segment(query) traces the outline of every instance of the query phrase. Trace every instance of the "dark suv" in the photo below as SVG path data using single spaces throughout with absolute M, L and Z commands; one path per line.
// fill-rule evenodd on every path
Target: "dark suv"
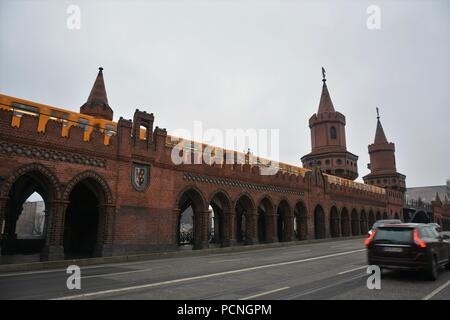
M 381 268 L 392 269 L 422 270 L 427 272 L 431 280 L 436 280 L 438 273 L 438 268 L 445 265 L 447 269 L 450 269 L 450 236 L 438 233 L 434 227 L 426 224 L 412 223 L 401 223 L 399 224 L 386 224 L 379 227 L 365 240 L 367 251 L 368 265 L 377 265 Z

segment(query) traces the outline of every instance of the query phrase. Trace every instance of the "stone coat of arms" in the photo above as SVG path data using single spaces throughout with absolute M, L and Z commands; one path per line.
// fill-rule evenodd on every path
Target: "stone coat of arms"
M 132 165 L 132 169 L 131 178 L 133 187 L 138 191 L 143 191 L 147 186 L 149 182 L 149 167 L 150 166 L 142 164 L 134 163 Z

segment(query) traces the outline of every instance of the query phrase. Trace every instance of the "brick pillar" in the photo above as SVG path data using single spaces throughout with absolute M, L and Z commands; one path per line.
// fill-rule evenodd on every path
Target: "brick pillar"
M 194 225 L 195 223 L 194 230 L 194 249 L 203 249 L 208 248 L 209 244 L 208 233 L 208 227 L 209 217 L 210 211 L 205 211 L 207 212 L 195 212 L 194 215 Z
M 258 243 L 257 228 L 257 214 L 253 212 L 247 212 L 246 214 L 245 212 L 246 224 L 246 239 L 245 243 L 248 244 L 254 244 Z
M 98 207 L 99 213 L 99 217 L 97 238 L 97 242 L 94 256 L 112 256 L 113 252 L 113 236 L 115 216 L 116 212 L 116 208 L 114 205 L 106 204 Z
M 223 215 L 223 233 L 222 246 L 233 246 L 236 242 L 236 214 L 233 212 L 224 212 Z
M 66 211 L 69 204 L 69 201 L 61 201 L 53 201 L 49 203 L 48 213 L 48 219 L 45 223 L 47 224 L 47 229 L 46 240 L 45 245 L 41 254 L 41 260 L 64 260 L 64 249 L 63 245 L 64 235 L 64 224 Z

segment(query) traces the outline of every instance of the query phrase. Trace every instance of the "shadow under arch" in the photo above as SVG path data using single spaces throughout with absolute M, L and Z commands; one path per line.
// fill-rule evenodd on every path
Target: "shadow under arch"
M 325 215 L 325 213 L 321 205 L 319 204 L 315 206 L 314 213 L 314 218 L 315 238 L 318 239 L 322 239 L 326 237 Z
M 256 222 L 256 210 L 254 202 L 251 196 L 246 193 L 241 193 L 237 198 L 235 202 L 236 222 L 236 239 L 237 243 L 246 244 L 252 244 L 257 243 L 258 239 L 256 229 L 257 229 Z
M 338 212 L 336 206 L 332 206 L 330 210 L 330 231 L 331 237 L 339 237 L 340 235 L 340 224 Z
M 292 235 L 291 229 L 292 225 L 290 220 L 291 218 L 291 208 L 289 203 L 286 199 L 282 199 L 277 207 L 277 229 L 278 241 L 282 242 L 285 241 L 291 241 Z
M 351 235 L 350 228 L 350 219 L 348 210 L 345 206 L 341 211 L 341 232 L 342 236 L 347 237 Z
M 102 176 L 95 172 L 91 171 L 84 171 L 73 178 L 67 185 L 62 196 L 68 203 L 64 218 L 64 233 L 63 242 L 65 258 L 82 258 L 98 256 L 102 256 L 104 247 L 112 232 L 107 225 L 112 225 L 107 220 L 111 220 L 109 208 L 113 206 L 113 198 L 111 190 L 106 180 Z
M 295 206 L 294 209 L 294 231 L 297 239 L 300 240 L 306 240 L 307 238 L 307 234 L 308 230 L 307 225 L 307 211 L 306 207 L 302 201 L 298 201 Z

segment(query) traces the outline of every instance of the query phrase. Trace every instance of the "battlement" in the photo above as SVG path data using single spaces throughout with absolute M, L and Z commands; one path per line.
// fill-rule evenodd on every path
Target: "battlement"
M 369 154 L 375 151 L 386 151 L 395 152 L 395 144 L 391 142 L 392 143 L 374 144 L 370 144 L 368 147 Z
M 343 124 L 344 125 L 346 124 L 346 120 L 344 115 L 341 113 L 336 111 L 334 112 L 325 112 L 316 114 L 313 114 L 309 120 L 309 124 L 310 128 L 314 125 L 324 122 L 339 122 Z

